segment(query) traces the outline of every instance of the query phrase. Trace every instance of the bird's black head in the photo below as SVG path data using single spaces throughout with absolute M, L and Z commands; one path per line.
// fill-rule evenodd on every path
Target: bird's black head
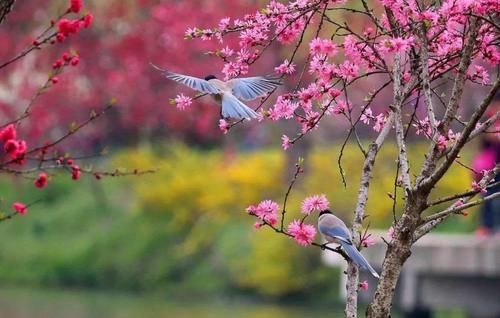
M 216 79 L 216 76 L 212 75 L 207 75 L 204 79 L 207 81 L 212 79 Z
M 327 210 L 320 211 L 319 216 L 323 215 L 324 214 L 333 214 L 330 210 L 326 209 Z

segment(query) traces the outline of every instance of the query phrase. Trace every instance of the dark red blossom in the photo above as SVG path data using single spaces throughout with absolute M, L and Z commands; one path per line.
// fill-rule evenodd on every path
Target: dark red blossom
M 44 188 L 47 185 L 48 181 L 48 177 L 46 173 L 43 172 L 42 171 L 34 182 L 35 187 L 36 187 L 40 189 Z
M 19 144 L 17 140 L 11 139 L 6 141 L 4 145 L 4 151 L 7 153 L 13 153 L 17 152 L 18 147 L 19 149 Z
M 10 124 L 2 130 L 0 132 L 0 140 L 4 143 L 8 141 L 8 140 L 15 139 L 17 135 L 15 127 L 13 124 Z
M 72 58 L 70 53 L 69 52 L 65 52 L 62 57 L 64 61 L 69 62 Z
M 55 61 L 52 66 L 54 70 L 55 69 L 59 68 L 63 65 L 63 61 L 59 59 L 57 61 L 56 59 L 56 63 Z
M 28 211 L 28 209 L 26 205 L 20 202 L 17 202 L 13 203 L 13 209 L 18 213 L 22 215 L 26 215 Z
M 93 21 L 93 15 L 91 14 L 86 14 L 83 19 L 83 23 L 82 23 L 84 28 L 89 28 Z
M 73 180 L 77 180 L 79 179 L 81 175 L 81 171 L 79 166 L 77 165 L 73 165 L 72 168 L 72 178 Z
M 83 4 L 82 5 L 82 0 L 70 0 L 70 8 L 68 10 L 71 12 L 77 13 L 81 11 Z
M 79 21 L 77 20 L 61 19 L 58 24 L 58 31 L 64 35 L 65 36 L 66 36 L 72 33 L 77 33 L 79 30 Z
M 59 42 L 63 42 L 65 38 L 64 34 L 62 33 L 58 33 L 56 36 L 57 41 Z

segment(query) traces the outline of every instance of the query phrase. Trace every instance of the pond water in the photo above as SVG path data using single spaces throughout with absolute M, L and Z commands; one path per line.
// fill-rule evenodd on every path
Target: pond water
M 132 294 L 69 290 L 0 288 L 0 317 L 17 318 L 151 318 L 173 317 L 180 318 L 214 318 L 225 317 L 248 318 L 276 318 L 323 317 L 343 317 L 342 308 L 331 309 L 327 308 L 318 309 L 301 306 L 262 304 L 255 304 L 223 301 L 203 302 L 195 299 L 176 302 L 157 295 Z

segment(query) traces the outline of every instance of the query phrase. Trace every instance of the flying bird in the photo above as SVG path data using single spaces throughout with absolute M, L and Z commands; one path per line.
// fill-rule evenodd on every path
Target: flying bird
M 357 249 L 353 244 L 351 234 L 344 222 L 333 214 L 330 210 L 325 210 L 320 212 L 318 220 L 318 229 L 328 243 L 335 243 L 340 244 L 342 248 L 354 263 L 359 267 L 369 271 L 375 278 L 379 278 L 379 275 Z
M 249 120 L 253 118 L 257 118 L 258 114 L 252 109 L 244 104 L 240 99 L 247 101 L 261 97 L 274 90 L 281 84 L 278 80 L 268 77 L 261 76 L 242 78 L 236 78 L 226 81 L 219 80 L 213 75 L 208 75 L 203 79 L 191 76 L 176 73 L 161 69 L 153 64 L 150 64 L 155 68 L 161 72 L 165 77 L 187 86 L 200 92 L 212 95 L 217 102 L 221 104 L 221 118 L 231 118 L 239 120 L 244 118 Z

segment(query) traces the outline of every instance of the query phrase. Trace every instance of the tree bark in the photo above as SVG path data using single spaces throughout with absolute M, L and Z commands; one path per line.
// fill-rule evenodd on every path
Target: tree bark
M 411 253 L 410 251 L 411 243 L 404 243 L 398 240 L 394 240 L 388 247 L 383 264 L 383 270 L 372 302 L 367 309 L 366 316 L 369 318 L 375 318 L 390 317 L 392 302 L 396 286 L 404 263 Z
M 427 198 L 430 192 L 418 192 L 410 191 L 404 207 L 404 213 L 397 223 L 395 231 L 396 237 L 389 243 L 384 260 L 382 273 L 373 299 L 367 309 L 367 318 L 389 318 L 390 314 L 396 286 L 398 280 L 404 263 L 410 257 L 412 244 L 414 243 L 413 236 L 420 219 L 420 214 L 425 208 Z

